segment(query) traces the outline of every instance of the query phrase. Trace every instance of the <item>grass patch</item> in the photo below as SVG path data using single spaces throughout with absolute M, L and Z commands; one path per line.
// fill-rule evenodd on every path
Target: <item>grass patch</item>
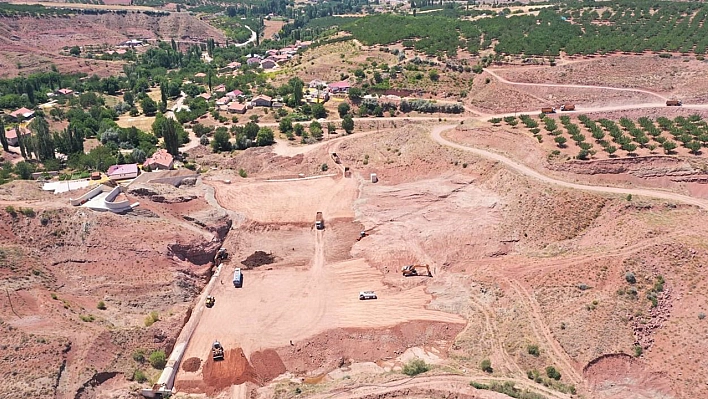
M 82 321 L 87 322 L 92 322 L 96 319 L 95 318 L 93 315 L 89 314 L 87 315 L 81 315 L 79 316 Z

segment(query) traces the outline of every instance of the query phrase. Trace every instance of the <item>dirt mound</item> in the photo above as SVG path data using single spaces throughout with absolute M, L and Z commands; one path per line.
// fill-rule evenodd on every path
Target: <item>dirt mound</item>
M 261 382 L 267 382 L 286 372 L 286 368 L 282 360 L 276 351 L 272 349 L 268 349 L 263 351 L 257 351 L 252 354 L 250 360 Z
M 201 359 L 200 359 L 196 357 L 191 357 L 183 362 L 182 364 L 182 368 L 184 371 L 191 372 L 195 372 L 200 368 L 201 364 Z
M 226 352 L 225 357 L 223 361 L 215 361 L 208 359 L 205 363 L 203 369 L 203 382 L 205 386 L 201 387 L 205 391 L 208 396 L 212 396 L 225 389 L 233 385 L 238 385 L 249 381 L 251 382 L 258 383 L 256 372 L 246 357 L 241 348 L 236 348 Z
M 583 373 L 593 391 L 597 394 L 607 398 L 644 397 L 656 397 L 669 398 L 674 397 L 669 380 L 664 374 L 649 370 L 643 362 L 629 355 L 622 353 L 614 353 L 601 356 L 589 362 L 583 369 Z
M 267 253 L 263 251 L 256 251 L 248 257 L 243 261 L 241 263 L 248 268 L 253 268 L 264 265 L 274 263 L 276 258 L 271 253 Z

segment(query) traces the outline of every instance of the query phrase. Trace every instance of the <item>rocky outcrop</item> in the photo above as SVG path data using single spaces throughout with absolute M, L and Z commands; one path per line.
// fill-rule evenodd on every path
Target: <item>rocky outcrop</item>
M 129 188 L 128 193 L 137 196 L 149 199 L 151 201 L 161 203 L 181 203 L 190 201 L 196 199 L 198 195 L 184 193 L 167 185 L 163 185 L 157 186 L 149 184 L 134 184 Z
M 708 182 L 708 176 L 705 165 L 700 165 L 685 159 L 675 157 L 657 156 L 594 160 L 586 161 L 574 160 L 564 163 L 547 165 L 549 169 L 580 174 L 620 174 L 624 173 L 643 178 L 650 178 L 667 177 L 674 181 L 689 182 Z
M 216 253 L 221 246 L 221 240 L 217 241 L 213 241 L 208 243 L 204 242 L 176 243 L 168 245 L 168 256 L 173 256 L 181 260 L 185 260 L 196 265 L 204 265 L 212 262 Z

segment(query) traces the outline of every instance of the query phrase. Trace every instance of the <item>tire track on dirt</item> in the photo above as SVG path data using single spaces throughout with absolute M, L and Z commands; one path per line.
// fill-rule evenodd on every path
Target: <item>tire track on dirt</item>
M 532 322 L 531 326 L 536 336 L 540 339 L 545 341 L 551 350 L 549 354 L 554 363 L 562 365 L 564 371 L 569 377 L 574 384 L 579 385 L 584 384 L 584 380 L 573 366 L 572 361 L 552 335 L 546 324 L 543 320 L 539 306 L 522 285 L 515 280 L 509 279 L 508 281 L 513 289 L 519 296 L 523 305 L 529 309 Z

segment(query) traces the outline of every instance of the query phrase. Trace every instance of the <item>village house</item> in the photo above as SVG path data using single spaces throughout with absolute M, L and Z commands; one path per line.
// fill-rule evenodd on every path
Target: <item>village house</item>
M 200 73 L 202 72 L 195 74 L 194 77 L 197 78 L 203 78 L 207 76 L 205 73 Z
M 237 69 L 241 67 L 241 63 L 236 61 L 230 62 L 232 63 L 227 64 L 227 68 L 233 70 Z
M 272 98 L 268 96 L 264 95 L 258 95 L 251 100 L 252 105 L 255 107 L 257 106 L 262 107 L 271 107 L 272 103 Z
M 148 167 L 152 170 L 168 170 L 173 168 L 174 164 L 174 159 L 172 155 L 168 153 L 166 149 L 161 149 L 157 151 L 149 158 L 143 163 L 143 169 Z
M 221 84 L 213 88 L 212 93 L 217 93 L 219 92 L 224 93 L 226 92 L 226 88 L 224 84 Z
M 74 91 L 70 89 L 66 88 L 63 88 L 58 90 L 54 93 L 58 96 L 66 96 L 73 95 L 74 93 Z
M 218 106 L 227 105 L 231 100 L 231 98 L 227 97 L 221 97 L 216 101 L 216 105 Z
M 20 134 L 23 138 L 27 136 L 31 136 L 31 132 L 28 128 L 18 126 L 17 128 L 14 127 L 6 130 L 5 135 L 9 145 L 12 146 L 17 146 L 19 141 L 17 131 L 18 129 Z
M 247 59 L 247 63 L 249 66 L 260 65 L 261 59 L 257 57 L 252 57 Z
M 137 164 L 120 164 L 110 166 L 106 174 L 110 180 L 116 181 L 117 180 L 132 179 L 138 176 L 139 172 Z
M 261 63 L 261 67 L 264 69 L 272 69 L 276 67 L 277 65 L 275 61 L 269 58 L 262 60 Z
M 9 114 L 14 119 L 19 121 L 19 120 L 31 118 L 36 113 L 32 110 L 23 107 Z
M 340 82 L 329 83 L 328 87 L 331 93 L 335 94 L 336 93 L 348 93 L 348 92 L 351 87 L 351 86 L 348 82 L 344 81 L 340 81 Z
M 309 88 L 310 88 L 327 87 L 327 82 L 317 79 L 313 79 L 309 84 Z
M 198 96 L 199 97 L 203 98 L 207 101 L 209 101 L 212 97 L 213 96 L 209 93 L 203 93 Z
M 225 94 L 227 95 L 225 96 L 235 99 L 239 97 L 243 97 L 243 92 L 237 89 L 234 90 Z
M 241 104 L 237 102 L 232 102 L 228 107 L 228 111 L 231 113 L 241 114 L 245 114 L 247 106 L 245 104 Z

